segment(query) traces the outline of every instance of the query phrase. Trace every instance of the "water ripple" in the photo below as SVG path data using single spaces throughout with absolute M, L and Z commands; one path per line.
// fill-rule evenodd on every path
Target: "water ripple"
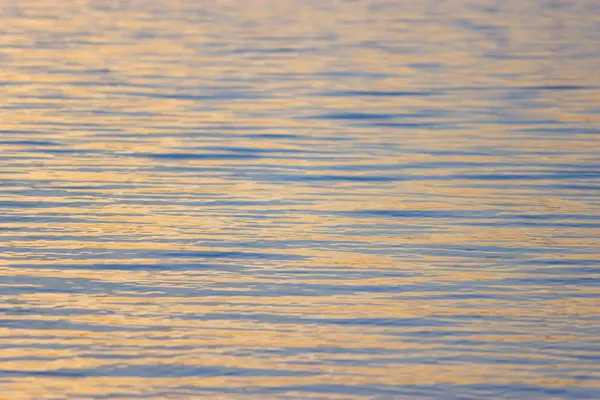
M 198 398 L 425 399 L 600 399 L 600 283 L 600 134 L 599 81 L 600 3 L 591 0 L 507 2 L 497 0 L 300 2 L 250 1 L 98 1 L 0 0 L 0 93 L 0 389 L 9 399 L 194 399 Z

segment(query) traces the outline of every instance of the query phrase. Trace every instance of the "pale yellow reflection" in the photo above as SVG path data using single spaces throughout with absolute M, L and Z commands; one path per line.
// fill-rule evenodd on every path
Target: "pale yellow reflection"
M 586 39 L 596 22 L 581 5 L 573 4 L 574 19 L 562 20 L 539 1 L 509 2 L 494 16 L 477 9 L 473 1 L 453 0 L 428 8 L 421 1 L 407 1 L 393 11 L 372 11 L 372 2 L 178 1 L 120 3 L 124 10 L 98 7 L 101 2 L 30 0 L 18 3 L 25 14 L 13 17 L 7 0 L 0 45 L 8 66 L 0 71 L 0 179 L 5 188 L 0 191 L 0 267 L 3 316 L 0 331 L 0 395 L 16 400 L 145 396 L 152 399 L 241 398 L 243 394 L 215 394 L 214 389 L 256 389 L 326 385 L 521 385 L 599 389 L 600 370 L 581 361 L 595 329 L 600 291 L 591 284 L 548 285 L 560 268 L 563 279 L 581 280 L 577 270 L 600 258 L 598 238 L 591 227 L 600 217 L 597 202 L 554 174 L 597 163 L 598 140 L 582 129 L 565 137 L 541 132 L 569 124 L 592 129 L 599 115 L 581 112 L 599 102 L 600 75 L 586 60 L 567 59 L 551 43 L 576 43 L 581 53 L 593 54 L 594 42 Z M 578 90 L 542 90 L 553 85 L 587 86 Z M 532 109 L 521 109 L 523 93 L 531 93 Z M 259 371 L 247 376 L 224 372 L 232 369 Z M 353 119 L 344 114 L 373 114 L 373 119 Z M 286 395 L 300 398 L 308 393 L 291 388 Z M 586 369 L 590 379 L 578 379 L 576 371 Z M 487 176 L 524 174 L 514 180 Z M 479 30 L 459 25 L 461 21 L 481 25 Z M 515 249 L 530 263 L 518 262 Z M 332 393 L 321 398 L 350 398 Z

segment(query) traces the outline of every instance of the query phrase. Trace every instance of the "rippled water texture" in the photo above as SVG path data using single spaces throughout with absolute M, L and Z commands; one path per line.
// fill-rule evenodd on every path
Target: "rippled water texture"
M 0 0 L 0 398 L 9 400 L 254 398 L 369 399 L 599 399 L 600 393 L 600 2 L 537 0 L 310 1 L 292 0 L 196 1 Z

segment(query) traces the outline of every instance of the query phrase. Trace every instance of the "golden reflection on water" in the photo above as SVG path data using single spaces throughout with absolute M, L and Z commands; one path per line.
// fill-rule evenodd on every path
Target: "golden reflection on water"
M 598 9 L 594 2 L 401 1 L 307 2 L 243 1 L 29 1 L 15 3 L 1 0 L 0 73 L 0 310 L 0 389 L 8 399 L 169 398 L 595 398 L 600 397 L 598 358 L 598 263 L 600 259 L 599 141 Z

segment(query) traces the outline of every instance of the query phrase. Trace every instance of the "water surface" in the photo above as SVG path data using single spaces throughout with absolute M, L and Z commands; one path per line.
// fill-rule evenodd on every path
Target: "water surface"
M 300 1 L 200 1 L 0 0 L 0 389 L 9 399 L 187 399 L 204 398 L 425 399 L 600 399 L 600 3 L 592 0 Z

